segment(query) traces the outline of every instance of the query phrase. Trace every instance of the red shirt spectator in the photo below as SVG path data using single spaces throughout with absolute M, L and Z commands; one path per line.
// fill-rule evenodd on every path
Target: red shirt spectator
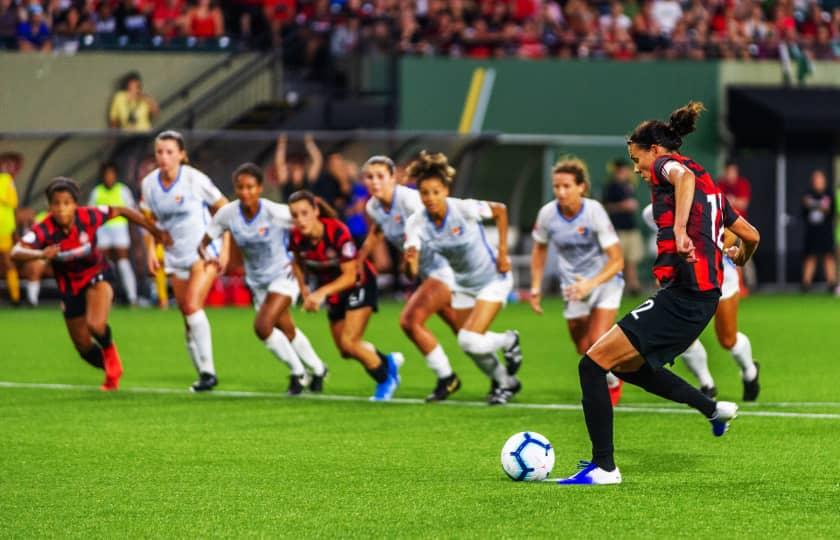
M 724 174 L 718 181 L 718 185 L 726 198 L 737 213 L 747 219 L 747 213 L 751 198 L 751 185 L 748 179 L 740 175 L 738 164 L 729 161 L 726 166 Z

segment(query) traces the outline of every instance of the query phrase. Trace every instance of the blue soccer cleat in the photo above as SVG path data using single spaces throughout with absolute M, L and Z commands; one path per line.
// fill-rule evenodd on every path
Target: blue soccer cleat
M 719 437 L 723 436 L 727 432 L 731 420 L 737 417 L 737 412 L 738 408 L 737 404 L 732 402 L 718 401 L 716 404 L 716 411 L 713 417 L 709 419 L 712 426 L 712 431 L 714 436 Z
M 370 399 L 370 401 L 387 401 L 391 399 L 399 386 L 399 380 L 389 374 L 386 380 L 377 384 L 373 395 Z
M 580 471 L 566 479 L 550 479 L 544 480 L 557 483 L 559 485 L 612 485 L 622 483 L 622 478 L 619 470 L 617 467 L 612 471 L 606 471 L 595 464 L 590 462 L 581 460 L 579 464 Z
M 398 386 L 401 381 L 399 374 L 399 371 L 404 362 L 404 355 L 399 352 L 393 352 L 387 355 L 388 367 L 388 372 L 390 376 L 396 379 Z

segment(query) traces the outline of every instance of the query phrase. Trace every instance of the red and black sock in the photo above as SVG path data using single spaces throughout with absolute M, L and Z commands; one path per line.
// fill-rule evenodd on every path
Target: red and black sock
M 365 369 L 368 373 L 377 383 L 381 383 L 385 382 L 388 378 L 389 374 L 387 357 L 377 350 L 376 352 L 380 359 L 380 365 L 375 368 L 371 369 Z
M 95 344 L 93 344 L 89 350 L 83 353 L 80 353 L 80 356 L 88 363 L 92 366 L 99 369 L 104 369 L 104 358 L 102 348 Z
M 112 336 L 110 326 L 106 324 L 104 332 L 101 335 L 93 334 L 94 339 L 95 339 L 102 349 L 106 349 L 112 345 Z
M 606 380 L 606 371 L 585 354 L 579 362 L 579 375 L 582 394 L 582 404 L 586 424 L 592 444 L 592 463 L 607 471 L 615 470 L 613 439 L 613 409 Z

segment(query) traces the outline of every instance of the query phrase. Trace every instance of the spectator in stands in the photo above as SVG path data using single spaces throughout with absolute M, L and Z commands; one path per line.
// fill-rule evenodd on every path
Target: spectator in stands
M 52 50 L 52 34 L 48 23 L 44 16 L 44 11 L 41 5 L 32 3 L 28 9 L 28 18 L 20 21 L 17 26 L 18 47 L 20 51 L 26 52 L 35 51 L 48 52 Z
M 83 16 L 79 9 L 75 6 L 71 5 L 64 14 L 61 21 L 56 24 L 54 28 L 54 32 L 56 44 L 56 48 L 62 48 L 68 43 L 77 43 L 79 38 L 83 35 L 93 33 L 94 27 L 92 23 L 88 18 Z
M 113 11 L 112 5 L 108 2 L 102 2 L 95 8 L 92 19 L 94 23 L 95 31 L 98 36 L 106 38 L 110 38 L 116 35 L 117 29 L 117 21 Z M 94 5 L 96 3 L 90 2 Z
M 287 148 L 288 144 L 287 134 L 283 134 L 278 137 L 276 146 L 274 168 L 278 183 L 281 187 L 284 201 L 288 200 L 289 196 L 296 191 L 303 189 L 312 190 L 321 173 L 323 162 L 323 157 L 311 134 L 304 134 L 304 145 L 307 155 L 306 157 L 289 156 Z
M 152 13 L 152 25 L 156 34 L 168 40 L 178 36 L 184 26 L 185 6 L 183 0 L 163 0 L 157 2 Z
M 131 72 L 123 78 L 120 90 L 113 97 L 110 108 L 109 117 L 109 127 L 130 131 L 146 131 L 151 129 L 153 119 L 159 112 L 159 107 L 154 98 L 144 92 L 140 75 L 136 72 Z
M 185 30 L 188 35 L 201 39 L 206 39 L 219 37 L 223 35 L 225 30 L 223 17 L 220 7 L 210 0 L 197 0 L 197 4 L 188 9 L 185 20 Z
M 11 251 L 15 241 L 16 225 L 16 218 L 15 213 L 18 208 L 18 196 L 14 181 L 15 176 L 19 170 L 22 159 L 19 154 L 5 153 L 0 156 L 0 273 L 5 279 L 11 302 L 16 305 L 20 302 L 20 294 L 19 277 L 17 268 L 11 258 Z
M 641 233 L 637 225 L 636 216 L 640 206 L 635 196 L 635 189 L 630 164 L 622 158 L 617 158 L 611 164 L 611 177 L 605 186 L 603 194 L 604 206 L 618 235 L 625 261 L 624 268 L 624 276 L 628 289 L 628 293 L 632 295 L 639 294 L 641 289 L 637 267 L 644 255 L 644 248 Z
M 341 214 L 345 212 L 352 194 L 353 183 L 345 160 L 342 154 L 336 151 L 328 154 L 325 167 L 312 188 L 313 193 L 320 197 Z
M 18 11 L 12 0 L 0 0 L 0 50 L 7 49 L 17 49 L 17 37 Z
M 836 215 L 836 202 L 834 196 L 828 188 L 826 176 L 823 170 L 814 170 L 811 176 L 811 186 L 802 199 L 802 214 L 805 222 L 804 255 L 802 274 L 802 289 L 806 291 L 811 288 L 817 264 L 818 258 L 822 259 L 825 279 L 829 287 L 829 291 L 833 291 L 836 284 L 835 243 L 834 230 Z
M 151 26 L 150 19 L 154 5 L 149 2 L 139 2 L 135 0 L 122 0 L 116 9 L 115 14 L 117 25 L 116 29 L 118 34 L 128 37 L 135 41 L 141 41 L 151 35 Z
M 366 202 L 371 197 L 365 185 L 361 180 L 359 166 L 355 161 L 349 160 L 344 160 L 347 173 L 351 183 L 351 187 L 347 205 L 343 213 L 342 219 L 348 227 L 357 246 L 361 247 L 367 235 L 368 229 L 368 224 L 366 210 Z

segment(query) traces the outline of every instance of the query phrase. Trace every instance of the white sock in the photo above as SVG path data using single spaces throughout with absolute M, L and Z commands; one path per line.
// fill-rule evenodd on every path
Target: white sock
M 467 353 L 474 361 L 481 371 L 485 373 L 490 379 L 496 382 L 503 387 L 508 387 L 513 386 L 515 379 L 509 375 L 505 366 L 501 364 L 495 354 L 490 353 L 484 354 L 479 354 Z
M 608 386 L 608 388 L 614 388 L 620 384 L 620 379 L 614 375 L 610 370 L 606 374 L 606 378 Z
M 440 379 L 450 377 L 453 373 L 449 360 L 441 345 L 439 344 L 425 356 L 427 365 Z
M 757 376 L 757 370 L 753 360 L 751 344 L 748 338 L 745 334 L 738 332 L 736 336 L 736 340 L 735 344 L 730 351 L 733 357 L 740 367 L 742 372 L 742 379 L 745 381 L 751 381 Z
M 304 370 L 303 365 L 283 332 L 275 328 L 266 340 L 263 341 L 265 345 L 277 358 L 288 366 L 292 375 L 300 376 L 304 375 Z
M 477 354 L 477 355 L 494 353 L 499 349 L 508 347 L 512 345 L 515 339 L 513 332 L 498 333 L 489 331 L 482 334 L 462 329 L 458 333 L 458 342 L 462 349 L 469 354 Z
M 296 329 L 294 338 L 291 342 L 292 347 L 301 361 L 312 370 L 314 375 L 321 376 L 325 373 L 326 367 L 323 362 L 314 350 L 309 340 L 300 329 Z
M 137 302 L 137 288 L 135 274 L 129 260 L 124 258 L 125 259 L 119 259 L 117 263 L 118 269 L 122 283 L 129 301 L 132 305 Z
M 197 346 L 200 362 L 200 372 L 216 375 L 215 371 L 212 347 L 212 336 L 209 321 L 204 310 L 200 310 L 186 317 L 187 324 L 190 329 L 190 332 Z
M 188 352 L 195 368 L 198 373 L 202 372 L 201 371 L 201 366 L 200 355 L 197 344 L 188 329 L 186 332 L 186 344 Z
M 26 287 L 27 297 L 30 304 L 34 306 L 38 305 L 39 301 L 40 285 L 41 285 L 40 281 L 26 281 Z
M 701 387 L 714 387 L 714 381 L 708 367 L 708 360 L 707 353 L 700 340 L 695 340 L 682 354 L 683 361 L 688 369 L 698 380 Z

